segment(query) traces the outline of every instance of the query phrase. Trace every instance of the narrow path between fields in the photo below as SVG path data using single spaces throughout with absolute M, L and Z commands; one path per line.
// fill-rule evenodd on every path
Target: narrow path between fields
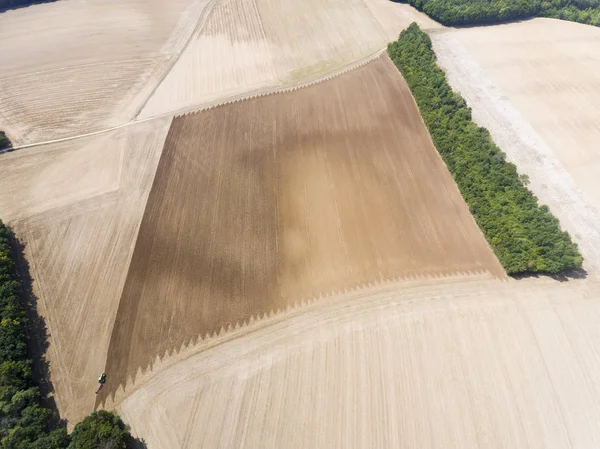
M 359 60 L 337 69 L 307 80 L 288 84 L 257 89 L 207 102 L 198 104 L 192 107 L 182 108 L 178 110 L 142 119 L 134 119 L 120 125 L 92 132 L 61 138 L 15 146 L 4 150 L 0 150 L 0 155 L 4 153 L 56 143 L 74 140 L 101 134 L 133 125 L 169 116 L 175 116 L 202 111 L 226 104 L 266 95 L 282 93 L 307 87 L 322 82 L 326 81 L 366 64 L 380 56 L 387 49 L 384 48 Z

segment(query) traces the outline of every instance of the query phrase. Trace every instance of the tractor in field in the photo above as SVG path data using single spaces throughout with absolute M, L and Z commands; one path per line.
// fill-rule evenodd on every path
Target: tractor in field
M 97 394 L 100 392 L 104 385 L 106 381 L 106 374 L 103 372 L 98 378 L 99 385 L 95 393 Z

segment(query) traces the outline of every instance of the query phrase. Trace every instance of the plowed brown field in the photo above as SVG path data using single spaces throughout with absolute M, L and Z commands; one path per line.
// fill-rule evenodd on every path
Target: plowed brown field
M 358 69 L 324 83 L 297 91 L 240 102 L 173 120 L 144 216 L 114 328 L 107 364 L 112 389 L 161 356 L 201 336 L 300 301 L 391 278 L 425 275 L 443 276 L 463 272 L 488 272 L 501 278 L 503 271 L 482 236 L 431 141 L 405 83 L 386 55 Z

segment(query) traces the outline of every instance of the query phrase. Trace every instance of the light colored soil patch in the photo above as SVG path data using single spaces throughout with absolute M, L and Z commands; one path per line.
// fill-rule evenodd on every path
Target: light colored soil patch
M 276 83 L 276 75 L 271 54 L 254 0 L 221 0 L 217 2 L 211 2 L 197 34 L 140 114 L 140 118 L 150 117 L 167 112 L 174 111 L 213 100 Z
M 159 357 L 197 338 L 292 305 L 299 301 L 391 278 L 415 276 L 441 276 L 482 271 L 500 277 L 505 274 L 476 225 L 444 165 L 433 146 L 406 85 L 387 55 L 327 82 L 293 92 L 253 99 L 174 119 L 148 203 L 116 321 L 106 371 L 112 373 L 105 388 L 108 395 Z
M 597 271 L 600 266 L 600 202 L 598 176 L 600 172 L 600 150 L 597 144 L 600 138 L 600 29 L 592 27 L 548 19 L 536 19 L 524 23 L 462 30 L 432 35 L 435 49 L 441 64 L 448 74 L 451 84 L 460 91 L 472 108 L 475 121 L 490 130 L 494 139 L 522 173 L 528 174 L 531 181 L 530 187 L 543 203 L 547 204 L 578 243 L 586 260 L 584 267 L 589 271 Z
M 354 62 L 385 47 L 386 38 L 380 25 L 362 0 L 353 0 L 346 2 L 340 2 L 336 0 L 309 0 L 301 2 L 286 0 L 265 0 L 257 2 L 265 33 L 271 47 L 278 76 L 283 83 L 294 82 L 304 78 L 323 74 Z
M 54 144 L 28 150 L 5 154 L 0 157 L 0 166 L 2 170 L 2 191 L 0 195 L 0 207 L 3 222 L 11 222 L 74 203 L 118 189 L 119 183 L 119 171 L 114 168 L 119 166 L 123 154 L 117 135 L 112 134 L 94 138 L 88 138 L 75 141 Z
M 126 122 L 131 118 L 159 81 L 164 72 L 170 68 L 170 62 L 181 49 L 194 29 L 201 11 L 206 2 L 202 0 L 177 0 L 166 3 L 160 0 L 65 0 L 6 12 L 0 15 L 2 70 L 0 74 L 0 128 L 7 132 L 15 145 L 68 136 L 103 129 Z
M 202 21 L 197 35 L 140 113 L 140 118 L 152 117 L 170 112 L 185 111 L 242 94 L 263 89 L 270 89 L 310 81 L 350 65 L 380 50 L 414 19 L 435 27 L 435 22 L 428 21 L 414 9 L 406 5 L 384 5 L 382 0 L 354 0 L 343 2 L 336 0 L 312 0 L 301 2 L 289 0 L 222 0 L 209 5 L 210 10 Z
M 10 224 L 24 244 L 38 302 L 38 310 L 45 320 L 50 338 L 48 353 L 56 401 L 62 417 L 75 424 L 94 409 L 96 377 L 104 368 L 110 336 L 133 248 L 147 198 L 170 122 L 169 118 L 133 126 L 102 136 L 73 142 L 46 147 L 15 153 L 13 159 L 0 158 L 0 164 L 9 161 L 17 168 L 12 176 L 1 180 L 1 202 L 15 212 Z M 12 192 L 13 182 L 22 176 L 28 183 L 20 182 L 23 192 Z M 98 174 L 88 164 L 97 164 Z M 21 201 L 27 207 L 20 210 Z
M 586 289 L 531 289 L 489 281 L 424 287 L 391 294 L 358 298 L 339 307 L 332 305 L 305 313 L 206 350 L 158 372 L 117 407 L 121 415 L 147 443 L 149 448 L 307 448 L 396 448 L 400 447 L 481 449 L 494 447 L 532 449 L 593 447 L 600 438 L 597 418 L 599 411 L 600 391 L 595 380 L 600 364 L 600 301 L 597 286 Z
M 4 119 L 14 144 L 35 142 L 85 133 L 116 126 L 126 122 L 134 115 L 138 103 L 150 92 L 147 85 L 157 66 L 167 64 L 165 59 L 122 61 L 48 71 L 0 80 L 0 102 L 3 106 L 0 114 Z
M 389 42 L 397 40 L 401 31 L 406 28 L 415 21 L 423 30 L 430 30 L 442 28 L 440 24 L 431 19 L 426 15 L 407 4 L 403 4 L 388 0 L 363 0 L 371 12 L 381 25 Z

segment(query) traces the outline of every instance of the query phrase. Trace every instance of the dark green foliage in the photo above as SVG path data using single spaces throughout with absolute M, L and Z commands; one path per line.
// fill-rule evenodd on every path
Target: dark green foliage
M 77 425 L 71 439 L 63 427 L 55 428 L 52 424 L 57 421 L 51 410 L 42 407 L 40 394 L 32 375 L 31 360 L 28 359 L 27 331 L 27 315 L 21 301 L 22 285 L 13 273 L 15 268 L 10 242 L 10 232 L 0 220 L 0 449 L 61 449 L 72 448 L 125 449 L 130 439 L 129 433 L 119 418 L 108 412 L 96 412 Z
M 405 0 L 401 3 L 408 3 L 444 25 L 458 26 L 467 25 L 477 25 L 511 21 L 535 17 L 547 17 L 567 20 L 596 26 L 600 26 L 600 0 Z
M 11 147 L 12 145 L 10 141 L 4 132 L 0 131 L 0 150 L 2 150 Z
M 57 0 L 0 0 L 0 12 L 7 11 L 5 10 L 20 8 L 29 6 L 40 3 L 47 3 L 52 2 Z
M 437 65 L 430 38 L 414 23 L 400 34 L 400 39 L 388 46 L 388 53 L 407 81 L 434 142 L 455 180 L 475 219 L 504 267 L 509 274 L 528 272 L 556 273 L 569 269 L 581 267 L 583 259 L 569 235 L 561 230 L 559 223 L 546 206 L 539 206 L 537 199 L 522 183 L 527 181 L 526 176 L 520 176 L 513 164 L 506 162 L 504 153 L 495 145 L 486 129 L 479 127 L 471 121 L 471 112 L 463 98 L 452 91 L 443 72 Z
M 130 436 L 125 426 L 119 417 L 107 411 L 95 411 L 76 426 L 71 436 L 71 442 L 67 449 L 93 449 L 97 448 L 114 449 L 126 449 Z
M 13 275 L 15 266 L 12 257 L 9 231 L 0 220 L 0 448 L 30 448 L 37 440 L 49 438 L 49 424 L 53 412 L 40 406 L 40 395 L 32 377 L 31 362 L 28 358 L 26 329 L 27 323 L 27 315 L 20 299 L 21 284 Z

